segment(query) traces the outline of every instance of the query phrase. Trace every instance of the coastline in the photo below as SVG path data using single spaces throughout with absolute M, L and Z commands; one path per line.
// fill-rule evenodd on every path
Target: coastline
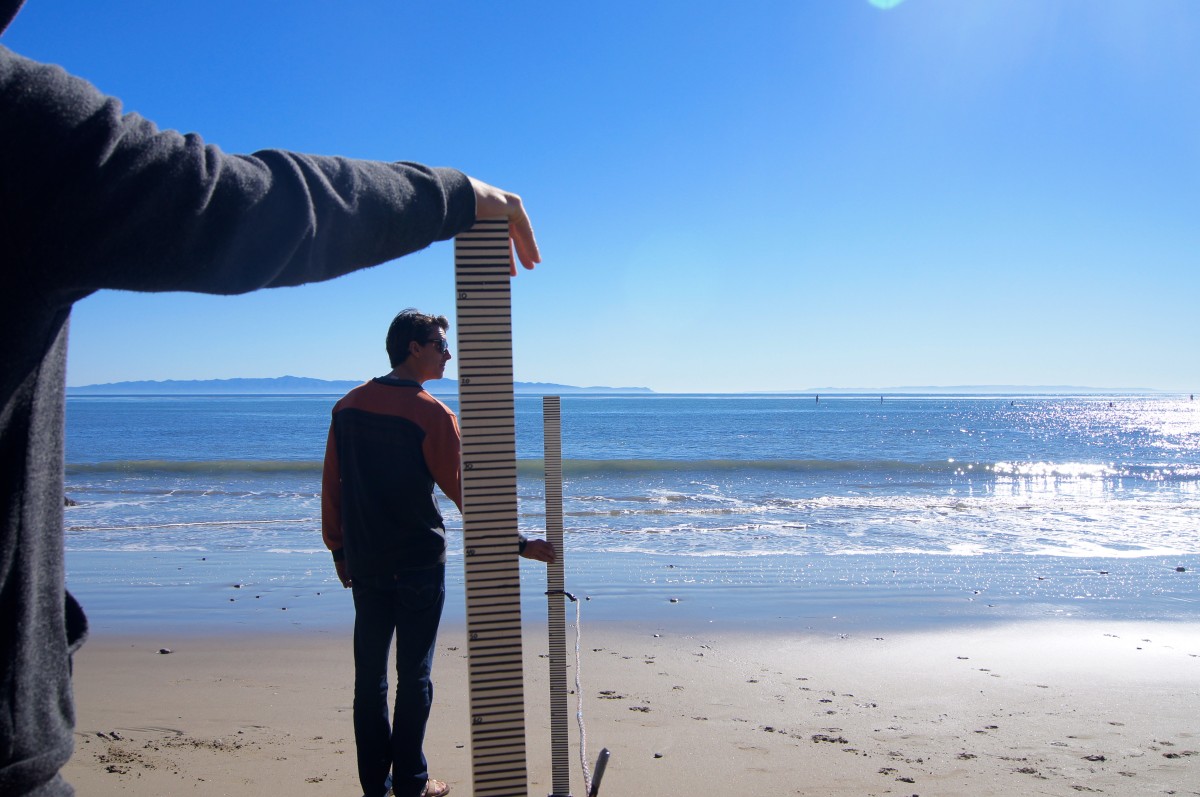
M 951 555 L 913 554 L 830 554 L 757 556 L 568 552 L 565 589 L 581 598 L 584 623 L 635 623 L 639 630 L 736 631 L 751 629 L 768 635 L 798 633 L 832 636 L 903 630 L 936 630 L 1034 620 L 1067 619 L 1128 622 L 1159 621 L 1200 622 L 1200 557 L 1192 554 L 1128 557 L 1063 557 L 1014 554 Z M 82 602 L 94 632 L 116 636 L 169 628 L 179 635 L 324 633 L 347 628 L 354 618 L 350 595 L 336 580 L 327 551 L 271 553 L 247 548 L 239 551 L 67 551 L 67 587 Z M 521 563 L 523 617 L 545 622 L 545 570 L 533 563 Z M 459 622 L 465 615 L 461 550 L 454 550 L 447 562 L 447 598 L 443 623 Z
M 1200 622 L 1048 620 L 847 635 L 642 627 L 639 623 L 585 622 L 581 670 L 589 759 L 604 745 L 613 751 L 600 793 L 860 795 L 1177 794 L 1200 794 L 1200 728 L 1193 713 L 1200 690 Z M 175 637 L 172 643 L 161 630 L 134 634 L 95 633 L 74 660 L 77 709 L 76 753 L 64 773 L 82 794 L 357 794 L 352 731 L 349 630 Z M 435 662 L 436 702 L 426 747 L 433 775 L 448 781 L 456 794 L 470 794 L 470 754 L 464 629 L 451 621 L 444 625 Z M 550 793 L 548 681 L 545 628 L 527 623 L 525 635 L 527 730 L 530 794 Z M 576 723 L 571 721 L 572 790 L 582 795 Z M 569 681 L 573 684 L 576 661 L 568 641 Z
M 565 588 L 581 598 L 583 691 L 591 762 L 605 745 L 614 752 L 600 793 L 866 795 L 1199 794 L 1200 550 L 1194 404 L 1122 401 L 1116 409 L 1090 401 L 798 401 L 655 398 L 649 401 L 581 399 L 573 405 L 570 449 L 586 466 L 571 477 Z M 76 658 L 78 750 L 66 773 L 83 794 L 357 794 L 351 726 L 351 597 L 338 583 L 318 532 L 317 446 L 327 433 L 327 407 L 307 401 L 75 401 L 68 485 L 67 585 L 88 612 L 93 634 Z M 438 697 L 427 747 L 435 776 L 470 794 L 461 534 L 451 511 L 447 601 L 435 673 Z M 522 562 L 530 794 L 550 792 L 544 569 Z M 524 460 L 519 529 L 540 536 L 542 488 L 532 460 Z M 517 421 L 530 457 L 540 456 L 540 416 L 531 400 Z M 251 434 L 264 440 L 262 462 L 244 460 Z M 573 750 L 572 791 L 585 795 Z

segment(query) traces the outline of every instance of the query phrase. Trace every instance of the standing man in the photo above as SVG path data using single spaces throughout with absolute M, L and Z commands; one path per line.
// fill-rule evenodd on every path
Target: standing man
M 198 137 L 160 128 L 61 68 L 33 61 L 0 46 L 0 327 L 0 639 L 0 796 L 69 797 L 75 793 L 58 772 L 73 752 L 74 708 L 71 685 L 71 655 L 87 636 L 85 613 L 65 589 L 63 513 L 64 397 L 68 320 L 74 303 L 101 289 L 234 294 L 324 280 L 398 258 L 470 228 L 477 218 L 507 218 L 520 260 L 530 269 L 540 258 L 521 199 L 450 169 L 266 150 L 247 155 L 229 155 Z M 22 0 L 0 0 L 0 34 L 16 16 Z
M 322 506 L 323 536 L 343 585 L 353 590 L 355 679 L 353 713 L 359 777 L 365 797 L 385 797 L 390 787 L 397 797 L 440 797 L 450 791 L 446 783 L 430 778 L 422 744 L 433 698 L 431 670 L 445 592 L 446 532 L 433 489 L 435 484 L 461 509 L 460 432 L 454 412 L 423 389 L 424 382 L 442 377 L 450 356 L 447 318 L 405 309 L 393 319 L 385 341 L 392 372 L 353 389 L 334 406 L 324 464 Z M 519 534 L 515 543 L 521 556 L 544 562 L 555 561 L 554 547 L 544 540 L 527 540 Z M 388 719 L 387 664 L 393 635 L 396 641 L 397 694 L 391 724 Z

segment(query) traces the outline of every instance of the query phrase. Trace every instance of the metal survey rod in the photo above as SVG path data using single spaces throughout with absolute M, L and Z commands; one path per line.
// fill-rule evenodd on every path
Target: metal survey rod
M 543 417 L 546 538 L 556 550 L 555 561 L 547 565 L 548 636 L 552 779 L 553 792 L 549 797 L 570 797 L 570 780 L 566 659 L 565 602 L 568 597 L 564 582 L 565 552 L 563 541 L 563 494 L 561 432 L 561 401 L 559 396 L 545 396 L 542 401 Z

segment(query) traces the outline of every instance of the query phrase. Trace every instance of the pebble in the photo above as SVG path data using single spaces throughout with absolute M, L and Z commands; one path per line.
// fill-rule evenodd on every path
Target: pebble
M 160 648 L 158 652 L 158 653 L 163 655 L 170 654 L 174 651 L 168 648 Z

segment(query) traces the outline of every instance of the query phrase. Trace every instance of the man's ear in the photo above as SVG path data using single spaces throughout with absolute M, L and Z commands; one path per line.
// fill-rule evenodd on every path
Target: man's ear
M 414 340 L 409 342 L 409 355 L 412 357 L 419 357 L 422 347 L 420 343 Z

